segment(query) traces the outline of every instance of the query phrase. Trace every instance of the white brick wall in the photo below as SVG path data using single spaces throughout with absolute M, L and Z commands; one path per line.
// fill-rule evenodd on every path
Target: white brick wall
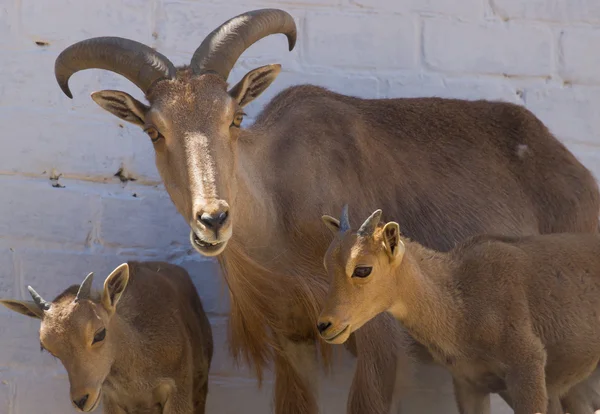
M 424 96 L 501 99 L 529 106 L 600 178 L 600 2 L 596 0 L 343 0 L 110 0 L 5 0 L 0 3 L 0 120 L 3 133 L 0 167 L 0 297 L 27 298 L 25 286 L 30 282 L 43 295 L 51 297 L 92 270 L 101 275 L 128 258 L 162 258 L 182 264 L 191 271 L 212 321 L 217 342 L 209 401 L 212 413 L 264 413 L 270 402 L 269 382 L 260 393 L 246 368 L 236 369 L 227 356 L 225 341 L 227 298 L 215 264 L 189 251 L 186 227 L 161 187 L 150 144 L 141 132 L 101 110 L 88 97 L 96 89 L 123 88 L 139 98 L 141 93 L 125 80 L 107 72 L 88 71 L 77 74 L 70 83 L 76 99 L 70 101 L 60 92 L 53 75 L 54 58 L 65 46 L 89 36 L 112 35 L 129 37 L 156 47 L 178 64 L 188 62 L 196 46 L 216 25 L 238 13 L 255 8 L 279 6 L 295 16 L 299 30 L 298 47 L 289 54 L 283 35 L 267 38 L 244 53 L 230 80 L 235 83 L 247 70 L 265 63 L 283 63 L 283 72 L 268 91 L 247 110 L 254 117 L 266 100 L 285 87 L 299 83 L 317 83 L 343 93 L 365 97 Z M 49 355 L 39 353 L 37 322 L 1 309 L 0 314 L 0 414 L 71 413 L 65 371 Z M 419 373 L 414 391 L 404 404 L 407 412 L 455 412 L 448 382 L 439 380 L 445 376 L 434 369 Z M 330 378 L 322 377 L 323 413 L 343 413 L 353 365 L 348 358 Z M 121 168 L 137 180 L 123 184 L 113 175 Z M 51 187 L 56 176 L 63 188 Z

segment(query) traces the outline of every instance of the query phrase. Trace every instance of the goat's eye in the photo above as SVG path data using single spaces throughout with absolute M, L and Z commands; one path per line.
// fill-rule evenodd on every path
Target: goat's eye
M 106 335 L 106 330 L 104 327 L 103 329 L 96 333 L 93 339 L 92 345 L 96 343 L 100 342 L 104 340 Z
M 362 278 L 366 278 L 367 277 L 371 274 L 372 268 L 373 267 L 356 267 L 353 272 L 352 277 Z
M 243 118 L 245 114 L 243 113 L 237 113 L 234 117 L 234 118 L 231 125 L 233 127 L 239 128 L 240 127 L 243 120 Z
M 144 131 L 150 138 L 153 143 L 155 143 L 163 137 L 155 127 L 150 126 L 146 128 L 145 127 Z

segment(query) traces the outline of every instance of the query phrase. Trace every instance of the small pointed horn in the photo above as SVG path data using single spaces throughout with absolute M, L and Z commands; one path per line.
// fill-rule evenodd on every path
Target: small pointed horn
M 41 310 L 46 311 L 50 308 L 50 304 L 46 301 L 30 286 L 28 286 L 28 290 L 33 299 L 35 303 Z
M 372 235 L 376 228 L 380 220 L 382 214 L 382 210 L 378 209 L 369 216 L 359 229 L 357 233 L 360 236 L 368 236 Z
M 94 273 L 92 272 L 87 275 L 82 284 L 81 284 L 75 299 L 75 302 L 85 299 L 87 299 L 90 297 L 91 289 L 93 278 Z
M 344 232 L 350 229 L 349 217 L 348 212 L 348 206 L 346 203 L 343 207 L 340 219 L 340 232 Z

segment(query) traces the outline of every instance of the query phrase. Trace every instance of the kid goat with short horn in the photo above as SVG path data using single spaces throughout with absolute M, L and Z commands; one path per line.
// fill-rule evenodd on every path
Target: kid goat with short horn
M 489 413 L 489 393 L 500 393 L 517 414 L 547 413 L 563 414 L 560 399 L 573 386 L 588 377 L 597 367 L 600 356 L 600 237 L 594 234 L 557 234 L 517 237 L 482 235 L 470 238 L 446 253 L 429 249 L 402 236 L 396 221 L 380 225 L 382 210 L 376 210 L 355 233 L 350 230 L 346 206 L 339 221 L 329 216 L 323 216 L 323 221 L 336 235 L 326 254 L 324 263 L 331 280 L 329 294 L 318 321 L 318 330 L 325 341 L 334 344 L 344 343 L 351 334 L 380 313 L 388 312 L 398 319 L 414 338 L 426 347 L 437 362 L 449 369 L 453 377 L 456 400 L 461 414 Z
M 14 311 L 41 320 L 40 333 L 40 346 L 60 360 L 68 373 L 72 405 L 82 412 L 92 412 L 102 401 L 105 414 L 204 414 L 208 387 L 208 377 L 213 351 L 211 328 L 193 284 L 186 270 L 178 266 L 162 262 L 128 262 L 117 267 L 106 279 L 101 293 L 92 291 L 93 272 L 89 274 L 80 286 L 72 285 L 50 302 L 45 301 L 31 286 L 27 287 L 34 301 L 0 300 L 3 305 Z

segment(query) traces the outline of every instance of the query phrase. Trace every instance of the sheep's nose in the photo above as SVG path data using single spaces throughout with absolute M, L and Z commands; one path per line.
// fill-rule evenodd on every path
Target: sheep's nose
M 317 324 L 317 328 L 319 332 L 321 334 L 327 330 L 332 324 L 332 323 L 328 321 L 326 322 L 321 322 Z
M 89 394 L 87 394 L 78 400 L 73 400 L 73 402 L 79 409 L 83 410 L 87 401 L 89 397 Z

